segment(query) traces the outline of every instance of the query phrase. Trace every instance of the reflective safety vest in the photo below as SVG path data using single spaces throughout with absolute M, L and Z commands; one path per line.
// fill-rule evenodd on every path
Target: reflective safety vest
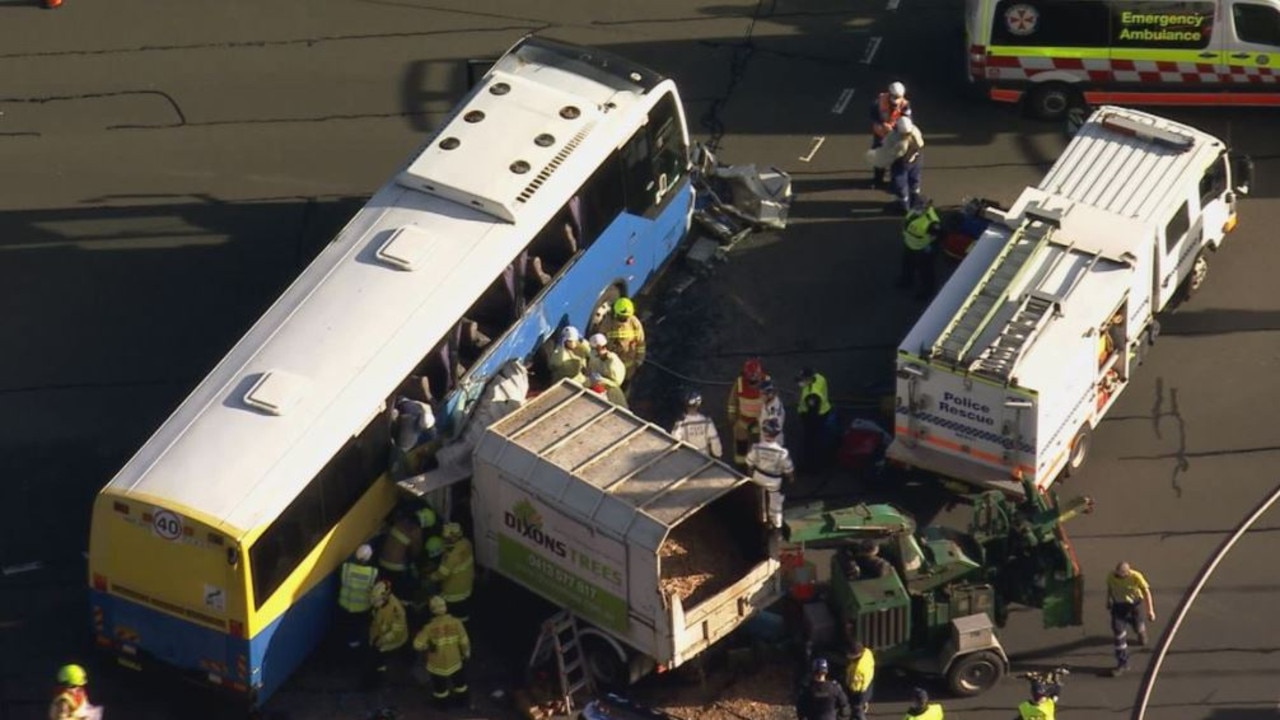
M 628 373 L 633 373 L 636 367 L 643 362 L 646 353 L 645 336 L 641 321 L 635 315 L 622 320 L 612 319 L 606 333 L 609 343 L 608 348 L 616 353 L 626 366 Z
M 470 651 L 469 637 L 462 622 L 451 616 L 446 614 L 436 616 L 418 633 L 413 642 L 414 649 L 426 653 L 425 667 L 428 673 L 439 676 L 449 676 L 461 669 L 463 661 L 469 657 Z
M 400 601 L 394 596 L 388 596 L 387 601 L 382 607 L 374 609 L 369 634 L 369 644 L 381 652 L 391 652 L 403 646 L 408 640 L 408 629 L 404 607 Z
M 416 559 L 418 552 L 423 544 L 422 529 L 416 518 L 402 518 L 395 523 L 382 545 L 379 561 L 380 567 L 393 572 L 404 572 L 407 568 L 407 559 Z
M 471 595 L 474 579 L 473 545 L 467 538 L 460 538 L 447 552 L 437 571 L 441 578 L 441 597 L 448 602 L 454 603 L 466 600 Z
M 87 717 L 88 705 L 87 693 L 83 688 L 73 687 L 63 687 L 58 690 L 50 706 L 49 714 L 50 720 L 76 720 Z
M 731 415 L 736 414 L 740 421 L 754 422 L 759 420 L 762 414 L 764 402 L 763 395 L 757 385 L 753 386 L 746 382 L 743 377 L 739 376 L 729 397 L 729 410 Z
M 875 665 L 873 653 L 869 648 L 864 648 L 856 662 L 850 663 L 847 669 L 846 684 L 851 692 L 859 693 L 864 692 L 870 687 L 874 677 Z
M 1018 708 L 1021 720 L 1054 720 L 1055 716 L 1055 702 L 1050 698 L 1043 698 L 1039 702 L 1023 701 Z
M 343 610 L 353 613 L 367 612 L 371 606 L 370 594 L 377 580 L 377 569 L 357 562 L 349 561 L 341 565 L 340 584 L 338 603 Z
M 942 706 L 936 703 L 929 703 L 925 708 L 915 715 L 910 711 L 904 716 L 904 720 L 944 720 L 944 714 Z
M 1150 588 L 1143 574 L 1135 570 L 1130 570 L 1129 576 L 1123 577 L 1117 576 L 1114 572 L 1108 575 L 1107 580 L 1108 598 L 1113 602 L 1131 604 L 1136 604 L 1145 600 L 1150 593 Z
M 872 131 L 875 136 L 883 138 L 889 134 L 900 118 L 904 115 L 910 115 L 910 109 L 908 101 L 904 98 L 893 100 L 887 92 L 880 93 L 872 107 Z
M 828 384 L 826 379 L 823 375 L 816 373 L 811 379 L 800 384 L 800 400 L 798 404 L 798 412 L 803 415 L 808 411 L 807 398 L 811 395 L 817 395 L 819 400 L 818 414 L 824 415 L 831 411 L 831 404 L 829 398 Z
M 671 431 L 672 436 L 716 457 L 720 456 L 722 452 L 721 440 L 714 424 L 710 419 L 699 413 L 684 416 L 676 422 Z
M 941 222 L 936 210 L 931 206 L 922 211 L 913 211 L 907 215 L 904 221 L 904 242 L 907 248 L 914 251 L 923 250 L 931 244 L 933 239 L 929 231 L 930 227 Z

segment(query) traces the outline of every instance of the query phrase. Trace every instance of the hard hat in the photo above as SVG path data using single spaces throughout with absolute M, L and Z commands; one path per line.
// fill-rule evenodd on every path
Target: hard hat
M 608 341 L 605 335 L 601 333 L 594 333 L 589 340 L 589 344 L 593 347 L 605 347 L 608 345 Z
M 904 116 L 898 119 L 894 129 L 901 134 L 907 134 L 912 132 L 915 126 L 910 117 Z
M 73 687 L 84 687 L 87 683 L 87 673 L 83 667 L 75 664 L 69 664 L 60 668 L 57 675 L 57 679 L 60 684 Z
M 813 660 L 812 665 L 812 672 L 816 674 L 821 673 L 826 674 L 829 670 L 829 665 L 827 659 L 819 657 Z
M 694 390 L 688 392 L 685 399 L 686 406 L 700 406 L 703 400 L 702 396 L 698 391 Z
M 370 599 L 374 606 L 380 607 L 386 603 L 391 593 L 390 586 L 388 582 L 384 580 L 380 580 L 376 582 L 371 590 Z
M 428 528 L 434 526 L 437 520 L 436 513 L 429 506 L 424 506 L 417 511 L 416 518 L 421 528 Z
M 366 543 L 360 545 L 355 552 L 355 557 L 358 562 L 368 562 L 372 560 L 373 554 L 372 547 Z
M 561 330 L 560 337 L 561 342 L 578 342 L 581 338 L 580 330 L 573 326 L 567 326 Z
M 750 379 L 759 379 L 763 374 L 763 368 L 761 363 L 758 359 L 752 358 L 744 361 L 742 368 L 742 375 Z
M 443 539 L 439 535 L 434 535 L 425 540 L 424 547 L 428 557 L 435 558 L 439 556 L 444 552 L 445 546 Z
M 888 92 L 891 97 L 896 98 L 901 98 L 905 97 L 906 90 L 903 83 L 894 81 L 888 87 Z
M 447 609 L 447 603 L 443 598 L 437 595 L 438 596 L 432 596 L 429 600 L 429 609 L 433 615 L 442 615 L 446 613 Z
M 764 421 L 761 426 L 763 435 L 766 436 L 775 437 L 781 433 L 782 429 L 780 423 L 775 419 L 771 418 Z
M 442 529 L 442 538 L 447 542 L 458 539 L 462 537 L 462 529 L 460 524 L 455 522 L 445 523 Z
M 635 314 L 635 309 L 633 301 L 629 298 L 623 297 L 617 299 L 613 305 L 613 313 L 620 318 L 629 318 Z

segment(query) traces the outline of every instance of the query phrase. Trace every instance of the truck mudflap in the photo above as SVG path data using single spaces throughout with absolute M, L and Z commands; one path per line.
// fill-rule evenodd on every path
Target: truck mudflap
M 671 659 L 666 665 L 671 669 L 691 659 L 734 630 L 754 614 L 768 607 L 782 597 L 781 564 L 777 559 L 769 558 L 755 566 L 736 582 L 686 611 L 677 596 L 670 596 L 669 618 L 672 631 Z

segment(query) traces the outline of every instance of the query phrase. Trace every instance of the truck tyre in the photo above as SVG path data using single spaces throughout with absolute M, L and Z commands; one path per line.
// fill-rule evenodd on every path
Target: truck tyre
M 1046 82 L 1031 90 L 1026 99 L 1026 111 L 1033 118 L 1043 120 L 1062 120 L 1071 108 L 1080 104 L 1078 94 L 1070 85 L 1060 82 Z
M 1005 665 L 1003 659 L 996 653 L 989 651 L 980 651 L 956 659 L 948 670 L 946 678 L 949 690 L 954 694 L 961 697 L 971 697 L 981 694 L 998 683 L 1005 673 Z
M 629 665 L 626 658 L 619 655 L 618 650 L 599 637 L 586 636 L 581 638 L 583 658 L 587 672 L 591 675 L 598 690 L 606 691 L 623 691 L 630 683 Z
M 1068 453 L 1067 461 L 1063 471 L 1063 477 L 1072 477 L 1081 469 L 1087 460 L 1091 447 L 1091 427 L 1086 424 L 1077 433 L 1071 442 Z
M 1180 302 L 1184 302 L 1194 297 L 1203 286 L 1209 269 L 1209 262 L 1203 251 L 1197 257 L 1190 271 L 1184 280 L 1181 293 Z

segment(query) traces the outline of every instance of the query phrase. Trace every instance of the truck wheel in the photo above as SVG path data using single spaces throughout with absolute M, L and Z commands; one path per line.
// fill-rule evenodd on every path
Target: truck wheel
M 581 638 L 583 657 L 587 671 L 594 681 L 598 690 L 606 691 L 611 690 L 616 691 L 625 689 L 630 681 L 628 664 L 626 658 L 622 657 L 614 647 L 599 638 L 587 636 Z
M 1026 100 L 1026 111 L 1031 117 L 1042 120 L 1062 120 L 1072 107 L 1078 105 L 1078 94 L 1068 84 L 1059 82 L 1046 82 L 1037 87 L 1030 92 Z
M 947 684 L 951 692 L 957 696 L 968 697 L 979 695 L 992 687 L 1003 677 L 1005 670 L 1004 662 L 998 654 L 988 651 L 980 651 L 956 659 L 947 672 Z
M 1071 477 L 1081 469 L 1087 460 L 1091 447 L 1091 428 L 1085 424 L 1077 433 L 1071 442 L 1066 465 L 1063 472 L 1064 477 Z
M 1202 287 L 1206 279 L 1209 267 L 1208 261 L 1203 252 L 1196 258 L 1188 275 L 1184 280 L 1181 300 L 1185 302 L 1195 296 Z

